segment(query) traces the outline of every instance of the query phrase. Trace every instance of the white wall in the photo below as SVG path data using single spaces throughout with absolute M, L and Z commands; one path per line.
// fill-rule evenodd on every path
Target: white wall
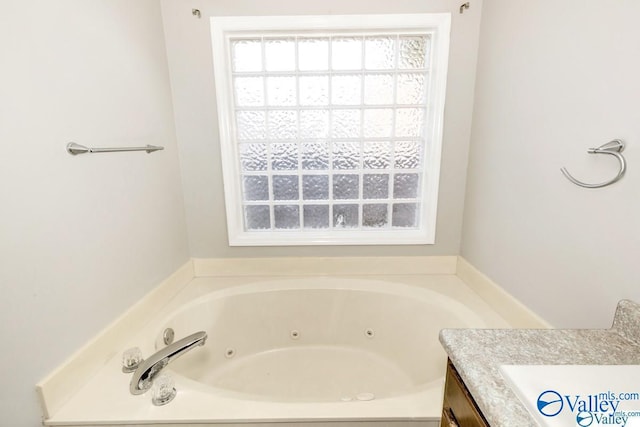
M 481 1 L 475 1 L 473 7 L 460 16 L 458 11 L 461 1 L 445 0 L 399 0 L 391 2 L 387 0 L 328 0 L 316 2 L 289 0 L 240 0 L 228 1 L 202 0 L 192 4 L 179 0 L 163 0 L 162 5 L 175 110 L 177 135 L 180 142 L 180 152 L 191 255 L 197 257 L 321 256 L 458 255 L 460 246 L 463 202 L 472 108 Z M 281 247 L 259 248 L 228 247 L 218 131 L 209 24 L 209 16 L 242 15 L 257 15 L 415 13 L 420 12 L 452 12 L 452 27 L 448 83 L 436 239 L 436 245 L 402 246 Z M 200 9 L 203 18 L 197 19 L 191 13 L 193 6 Z
M 40 425 L 41 411 L 36 399 L 35 384 L 100 330 L 189 258 L 165 48 L 159 2 L 152 0 L 98 0 L 2 1 L 0 29 L 1 60 L 0 79 L 0 298 L 0 425 L 23 427 Z M 152 154 L 140 153 L 97 154 L 74 157 L 65 152 L 65 144 L 71 140 L 91 146 L 137 145 L 156 144 L 165 146 L 165 151 Z
M 488 0 L 484 1 L 463 235 L 462 255 L 483 272 L 557 327 L 609 327 L 617 300 L 624 298 L 640 300 L 640 201 L 638 197 L 640 154 L 640 25 L 640 2 L 633 0 L 598 1 L 594 0 L 538 0 L 534 1 Z M 623 180 L 609 187 L 593 190 L 582 189 L 568 182 L 558 170 L 564 165 L 575 176 L 585 181 L 599 182 L 615 175 L 618 163 L 610 156 L 588 155 L 585 149 L 602 144 L 614 138 L 621 138 L 629 144 L 625 154 L 630 168 Z

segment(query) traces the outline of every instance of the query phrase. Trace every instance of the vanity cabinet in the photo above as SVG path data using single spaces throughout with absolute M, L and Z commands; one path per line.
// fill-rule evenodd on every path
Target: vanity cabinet
M 490 427 L 485 419 L 455 368 L 449 359 L 447 366 L 442 416 L 440 427 Z

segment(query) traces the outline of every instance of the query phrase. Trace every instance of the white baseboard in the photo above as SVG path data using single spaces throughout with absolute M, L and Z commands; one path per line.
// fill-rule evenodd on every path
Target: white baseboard
M 190 260 L 152 290 L 123 314 L 106 327 L 90 341 L 72 355 L 62 364 L 38 383 L 36 388 L 43 411 L 45 420 L 54 413 L 72 396 L 110 359 L 120 350 L 130 335 L 137 331 L 132 331 L 132 325 L 141 325 L 146 323 L 155 308 L 165 306 L 175 294 L 193 279 L 193 264 Z
M 458 257 L 457 269 L 456 275 L 484 300 L 514 328 L 541 328 L 545 329 L 552 328 L 550 324 L 535 313 L 477 269 L 462 257 Z
M 194 259 L 194 269 L 196 277 L 229 276 L 282 276 L 321 275 L 372 275 L 433 274 L 456 274 L 457 256 L 420 256 L 418 257 L 296 257 L 272 258 L 238 258 Z

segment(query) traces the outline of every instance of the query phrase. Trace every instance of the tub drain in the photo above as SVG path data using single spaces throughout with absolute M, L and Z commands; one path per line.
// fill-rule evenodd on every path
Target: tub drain
M 367 338 L 372 338 L 376 335 L 373 329 L 369 328 L 366 329 L 365 329 L 364 333 Z
M 290 338 L 294 340 L 296 340 L 300 338 L 300 332 L 297 330 L 291 330 L 290 333 Z
M 225 356 L 226 358 L 230 358 L 234 357 L 235 353 L 235 350 L 232 348 L 227 348 L 225 351 Z
M 356 399 L 360 401 L 370 401 L 375 399 L 375 395 L 372 393 L 364 392 L 366 393 L 360 393 L 356 395 Z

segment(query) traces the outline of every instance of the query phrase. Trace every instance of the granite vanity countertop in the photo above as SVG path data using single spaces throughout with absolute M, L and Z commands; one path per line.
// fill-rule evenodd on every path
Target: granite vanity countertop
M 604 330 L 509 329 L 445 329 L 440 332 L 440 340 L 448 355 L 491 427 L 538 426 L 520 401 L 506 383 L 499 371 L 500 365 L 611 365 L 640 364 L 640 304 L 624 300 L 618 303 L 612 328 Z

